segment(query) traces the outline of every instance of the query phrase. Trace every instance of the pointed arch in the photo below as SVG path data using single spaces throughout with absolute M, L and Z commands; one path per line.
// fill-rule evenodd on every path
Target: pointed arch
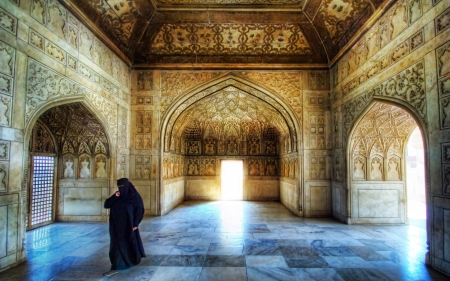
M 175 126 L 182 116 L 183 113 L 193 105 L 221 91 L 231 87 L 241 91 L 253 99 L 257 99 L 265 104 L 279 116 L 280 120 L 276 120 L 277 122 L 281 121 L 285 123 L 288 132 L 288 136 L 284 142 L 287 144 L 287 150 L 291 153 L 300 153 L 302 146 L 301 140 L 302 138 L 299 120 L 291 106 L 276 94 L 261 86 L 240 77 L 230 74 L 223 76 L 208 82 L 188 91 L 186 94 L 182 95 L 170 104 L 165 111 L 161 119 L 160 142 L 159 153 L 160 151 L 160 159 L 159 163 L 160 175 L 159 185 L 157 189 L 156 204 L 157 208 L 161 213 L 163 208 L 161 206 L 163 199 L 162 189 L 164 174 L 164 153 L 171 151 L 176 147 L 175 143 L 178 142 L 175 130 Z M 301 180 L 299 175 L 298 179 L 299 193 L 300 193 Z M 240 135 L 245 134 L 240 130 L 246 130 L 245 126 L 237 132 Z M 236 103 L 232 103 L 232 107 L 238 107 Z M 298 164 L 294 166 L 298 169 L 300 165 Z M 304 199 L 299 199 L 301 203 Z M 300 173 L 295 172 L 296 175 Z

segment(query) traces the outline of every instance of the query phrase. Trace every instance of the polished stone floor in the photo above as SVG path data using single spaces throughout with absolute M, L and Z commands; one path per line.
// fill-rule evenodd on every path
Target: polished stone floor
M 267 202 L 219 201 L 215 202 L 185 202 L 167 215 L 162 217 L 146 217 L 140 226 L 141 233 L 147 255 L 140 265 L 121 272 L 111 277 L 102 277 L 102 273 L 109 270 L 108 248 L 109 238 L 107 223 L 57 223 L 28 232 L 26 245 L 29 261 L 0 274 L 0 280 L 149 280 L 153 281 L 234 280 L 321 280 L 449 280 L 449 278 L 425 266 L 423 262 L 426 246 L 426 234 L 424 229 L 413 225 L 387 226 L 345 225 L 331 219 L 305 219 L 294 216 L 278 202 Z

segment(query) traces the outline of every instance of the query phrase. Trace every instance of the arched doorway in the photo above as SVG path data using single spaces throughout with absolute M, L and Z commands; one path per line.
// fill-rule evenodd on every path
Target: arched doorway
M 388 223 L 395 224 L 407 222 L 406 149 L 408 137 L 418 125 L 412 115 L 401 107 L 381 101 L 374 101 L 367 108 L 356 123 L 349 136 L 347 149 L 349 193 L 348 197 L 351 216 L 348 223 Z
M 106 213 L 102 205 L 105 196 L 109 194 L 108 183 L 111 166 L 110 160 L 111 156 L 109 139 L 103 125 L 83 102 L 75 102 L 67 104 L 57 105 L 48 109 L 37 117 L 37 121 L 34 125 L 29 139 L 30 145 L 30 179 L 28 180 L 30 188 L 30 207 L 28 228 L 34 228 L 53 221 L 103 221 L 106 217 Z M 42 212 L 39 211 L 45 206 L 47 218 L 45 222 L 41 221 Z M 49 209 L 52 214 L 48 220 Z
M 163 124 L 161 132 L 161 182 L 159 199 L 161 214 L 166 213 L 185 199 L 216 200 L 220 199 L 221 190 L 220 169 L 222 160 L 242 160 L 244 165 L 244 183 L 243 200 L 280 200 L 292 211 L 298 214 L 301 204 L 299 173 L 299 161 L 300 131 L 295 116 L 289 107 L 274 95 L 242 79 L 230 75 L 216 80 L 185 95 L 170 106 L 163 118 Z

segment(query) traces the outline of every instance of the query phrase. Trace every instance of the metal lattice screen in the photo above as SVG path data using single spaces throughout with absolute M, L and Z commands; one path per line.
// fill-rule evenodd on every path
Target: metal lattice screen
M 33 156 L 33 178 L 32 195 L 31 226 L 47 222 L 52 221 L 53 195 L 54 173 L 54 157 L 48 156 Z

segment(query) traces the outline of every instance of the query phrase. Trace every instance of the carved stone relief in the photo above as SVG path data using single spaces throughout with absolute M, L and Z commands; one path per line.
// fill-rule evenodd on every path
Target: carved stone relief
M 326 179 L 326 158 L 321 156 L 311 156 L 310 161 L 310 178 L 313 179 Z
M 309 90 L 327 90 L 329 89 L 328 72 L 310 71 L 308 74 L 308 82 Z
M 2 140 L 1 142 L 0 140 L 0 160 L 9 160 L 10 148 L 10 143 L 11 142 Z
M 100 154 L 95 157 L 96 168 L 95 177 L 98 178 L 106 178 L 107 176 L 106 167 L 106 163 L 107 159 L 106 155 Z
M 438 73 L 439 77 L 447 75 L 450 71 L 450 41 L 445 44 L 437 49 L 436 50 L 437 61 L 438 69 Z
M 90 156 L 86 154 L 79 156 L 79 160 L 78 160 L 80 164 L 79 171 L 79 177 L 82 178 L 89 178 L 91 177 L 90 172 Z
M 45 24 L 46 22 L 46 18 L 47 4 L 45 0 L 32 0 L 30 8 L 31 8 L 31 12 L 30 13 L 32 17 L 42 24 Z
M 450 8 L 449 8 L 446 10 L 440 15 L 435 19 L 436 33 L 437 34 L 438 34 L 450 27 Z
M 441 129 L 445 129 L 450 127 L 450 97 L 445 97 L 440 99 L 440 116 L 441 120 L 440 125 L 441 125 Z
M 408 2 L 409 20 L 409 24 L 411 24 L 418 20 L 422 15 L 422 4 L 420 0 L 412 0 Z
M 15 53 L 15 49 L 7 44 L 1 41 L 0 42 L 0 72 L 1 72 L 9 76 L 14 76 Z
M 140 149 L 151 149 L 152 145 L 151 141 L 152 129 L 152 118 L 153 114 L 152 111 L 137 111 L 136 114 L 136 134 L 137 132 L 135 139 L 135 148 Z
M 306 54 L 310 54 L 312 51 L 300 28 L 295 24 L 228 24 L 185 23 L 181 24 L 164 24 L 154 38 L 150 49 L 150 53 L 159 55 L 163 54 L 178 55 L 184 54 L 207 55 L 213 54 L 220 55 L 227 55 L 231 54 L 238 55 L 273 54 L 288 54 L 293 55 Z
M 388 160 L 388 166 L 387 179 L 390 180 L 401 180 L 401 162 L 400 157 L 395 156 L 391 156 Z
M 5 161 L 0 161 L 0 191 L 6 191 L 8 190 L 9 182 L 9 162 Z
M 16 34 L 17 30 L 17 19 L 8 13 L 4 10 L 0 8 L 0 27 L 1 27 L 9 32 L 13 34 Z
M 11 97 L 0 94 L 0 126 L 10 127 L 11 123 L 11 113 L 12 103 L 12 99 Z
M 61 38 L 65 38 L 66 31 L 67 25 L 67 13 L 66 9 L 61 6 L 58 2 L 54 0 L 50 0 L 48 4 L 47 17 L 47 22 L 46 26 Z
M 450 165 L 443 165 L 443 190 L 444 194 L 450 194 Z
M 391 20 L 390 25 L 391 23 L 391 34 L 390 38 L 392 39 L 398 36 L 408 25 L 406 2 L 405 0 L 396 3 L 394 7 L 390 10 L 392 14 Z
M 301 72 L 286 72 L 282 73 L 278 72 L 263 72 L 260 71 L 256 72 L 244 72 L 238 73 L 245 77 L 255 81 L 271 89 L 273 93 L 279 95 L 294 109 L 296 116 L 299 121 L 302 120 L 302 116 L 303 112 L 302 107 L 302 99 L 303 101 L 302 93 L 303 93 L 301 77 Z
M 56 146 L 54 143 L 48 130 L 42 123 L 38 122 L 37 122 L 33 129 L 32 135 L 31 150 L 33 152 L 37 152 L 52 153 L 56 152 Z
M 325 143 L 326 139 L 325 130 L 325 116 L 323 112 L 309 112 L 309 135 L 310 139 L 309 146 L 310 149 L 325 149 Z
M 366 158 L 363 156 L 357 156 L 353 158 L 353 180 L 365 180 L 366 178 Z
M 318 12 L 326 27 L 335 45 L 354 23 L 354 19 L 360 16 L 363 12 L 370 4 L 368 1 L 352 1 L 348 2 L 340 0 L 326 0 L 322 2 L 320 8 Z
M 450 143 L 443 143 L 442 146 L 442 163 L 450 163 Z
M 74 156 L 71 154 L 67 154 L 63 156 L 64 170 L 63 177 L 66 178 L 74 178 Z
M 137 89 L 140 90 L 152 90 L 153 86 L 153 73 L 150 71 L 138 71 L 137 76 Z

